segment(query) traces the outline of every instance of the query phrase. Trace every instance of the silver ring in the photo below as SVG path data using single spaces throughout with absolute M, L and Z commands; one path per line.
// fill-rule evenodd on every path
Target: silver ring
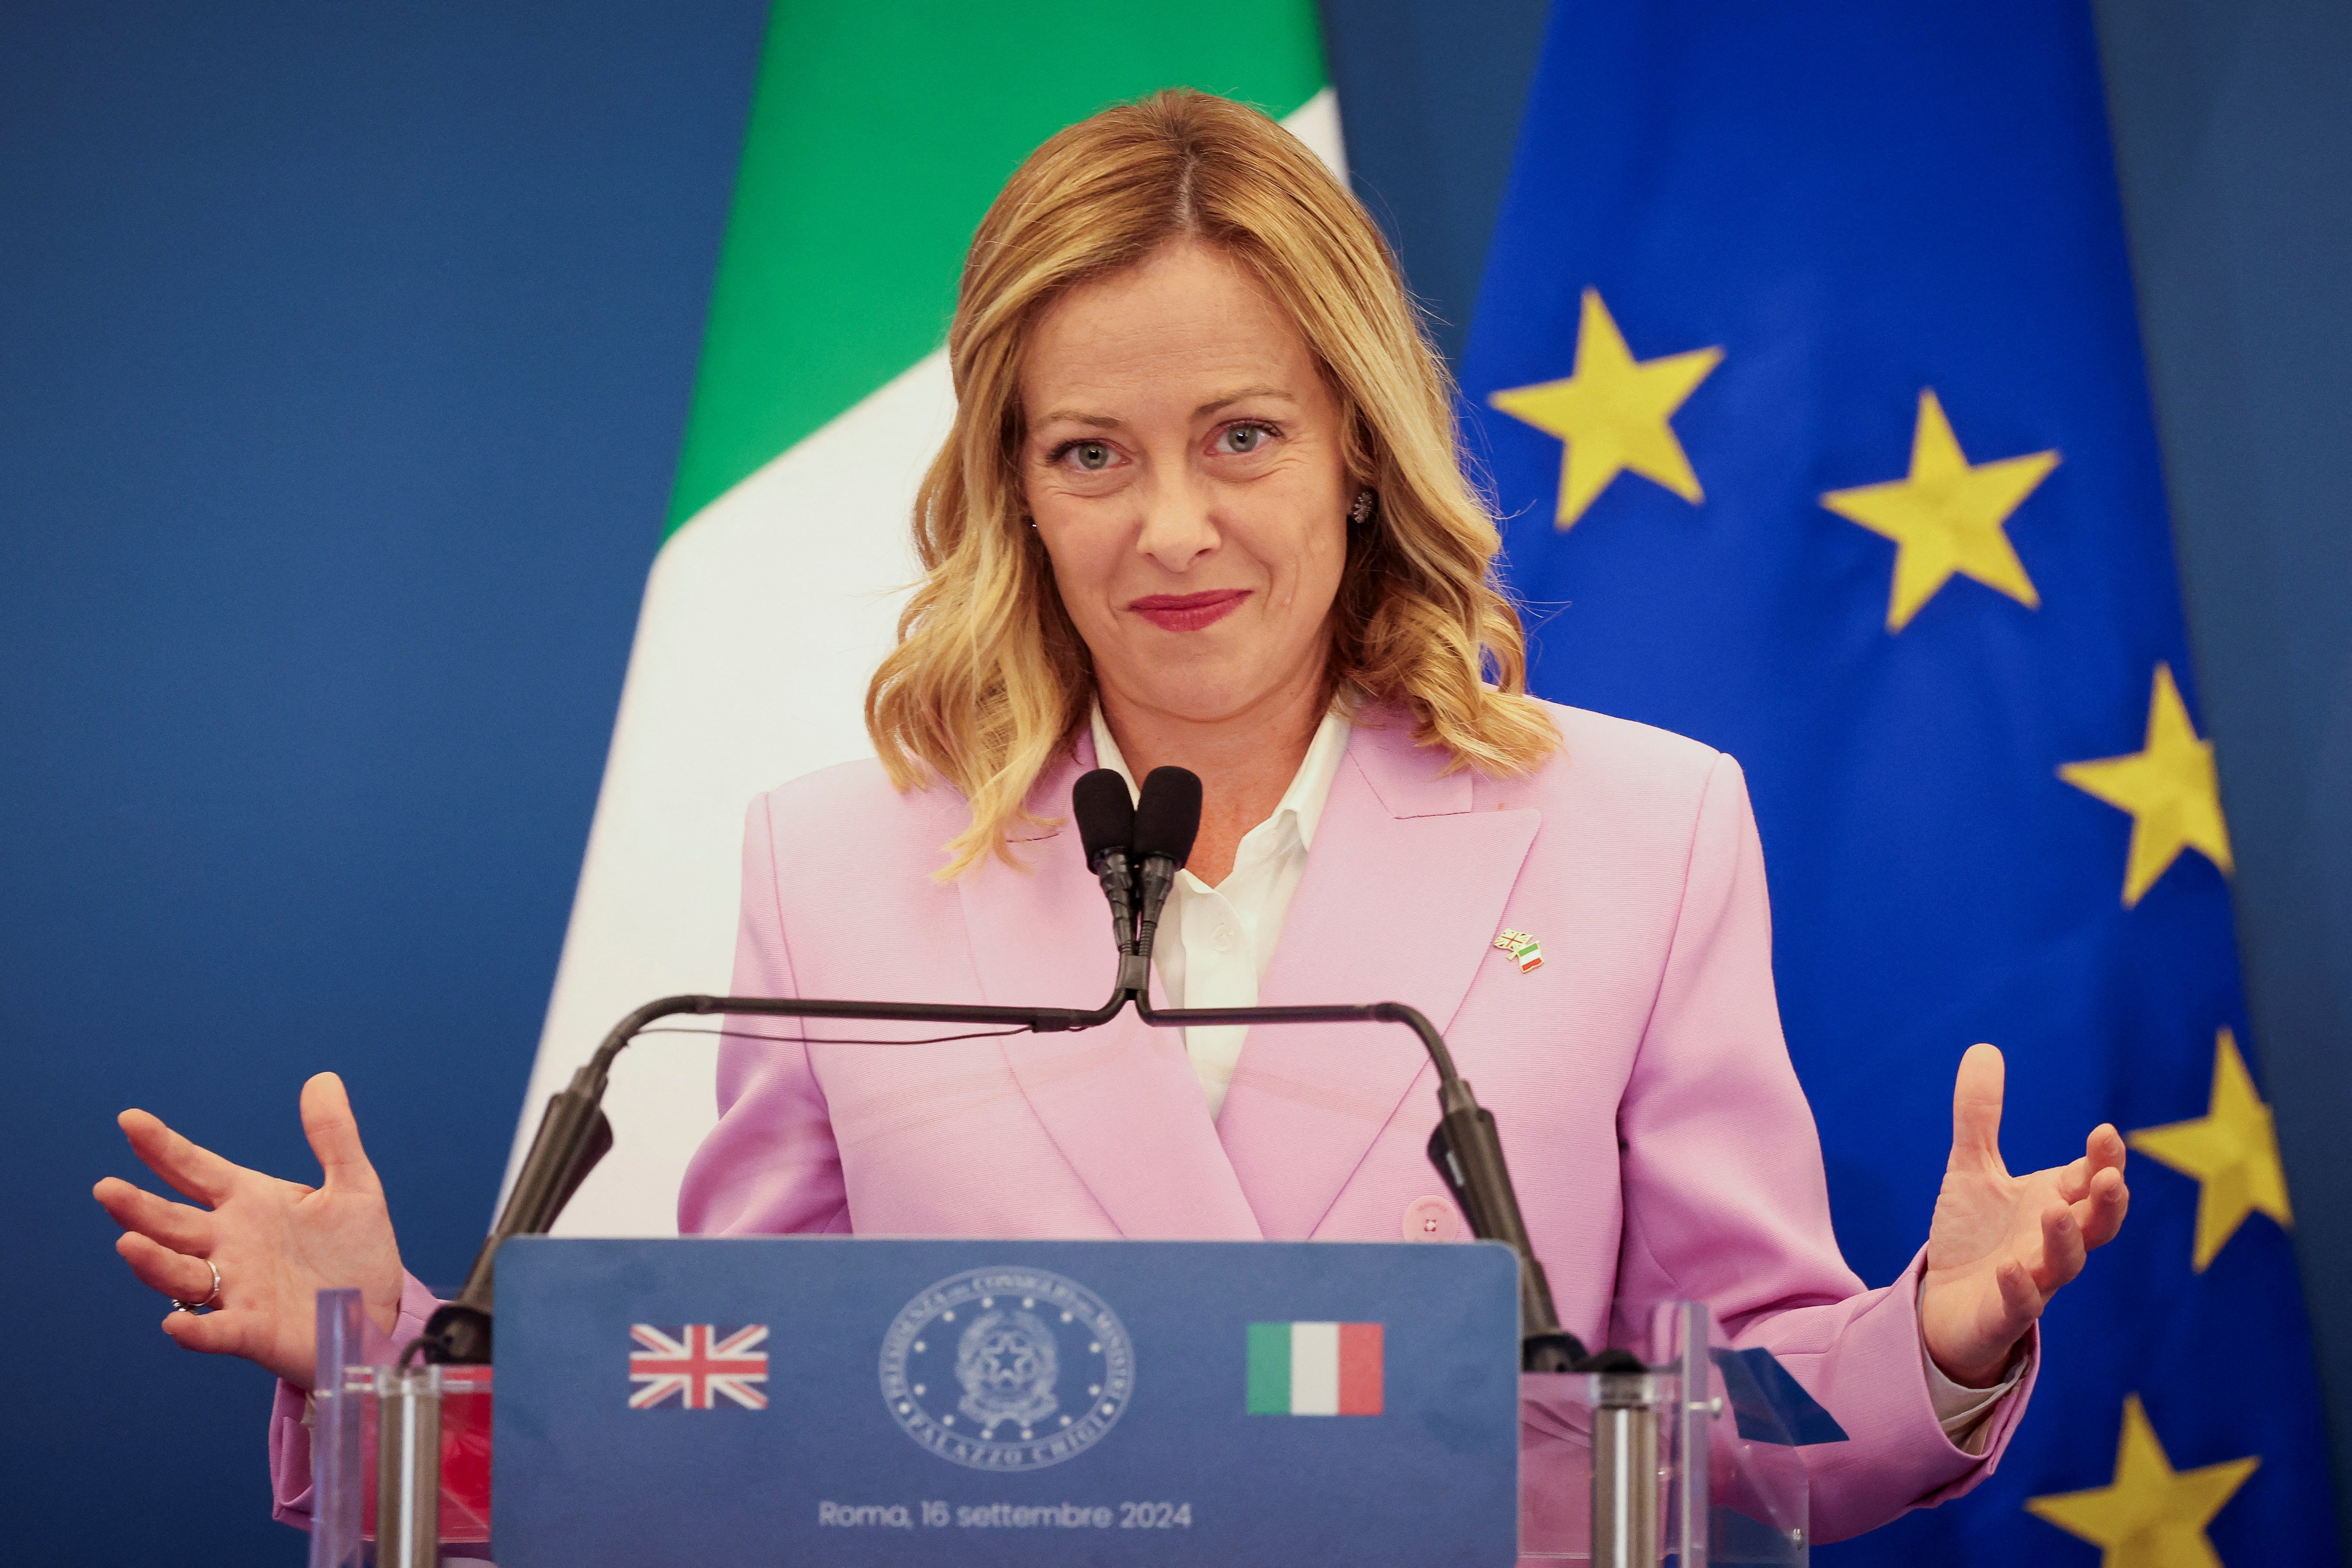
M 202 1259 L 212 1272 L 212 1287 L 209 1294 L 201 1300 L 192 1302 L 171 1297 L 171 1305 L 175 1311 L 184 1311 L 194 1315 L 205 1315 L 215 1307 L 219 1298 L 222 1283 L 221 1277 L 216 1265 L 208 1259 Z

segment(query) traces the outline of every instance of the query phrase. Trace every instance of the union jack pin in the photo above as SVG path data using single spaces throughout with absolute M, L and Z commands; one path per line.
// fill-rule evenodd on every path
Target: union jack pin
M 1493 946 L 1511 954 L 1522 973 L 1530 973 L 1542 966 L 1544 961 L 1538 941 L 1525 931 L 1505 929 L 1495 939 Z

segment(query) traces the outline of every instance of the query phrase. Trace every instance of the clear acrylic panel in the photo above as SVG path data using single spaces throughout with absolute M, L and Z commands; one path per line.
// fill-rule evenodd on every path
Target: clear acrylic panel
M 380 1475 L 386 1420 L 421 1399 L 436 1418 L 439 1478 L 436 1527 L 439 1559 L 446 1562 L 488 1558 L 493 1376 L 490 1367 L 369 1364 L 362 1358 L 386 1351 L 381 1335 L 368 1333 L 355 1289 L 319 1292 L 318 1367 L 341 1369 L 341 1376 L 320 1375 L 313 1398 L 312 1437 L 313 1515 L 310 1568 L 373 1568 L 378 1562 Z
M 1680 1568 L 1803 1568 L 1809 1560 L 1808 1483 L 1802 1458 L 1785 1422 L 1743 1385 L 1737 1411 L 1725 1384 L 1725 1358 L 1734 1354 L 1704 1303 L 1673 1302 L 1646 1306 L 1620 1305 L 1612 1338 L 1647 1368 L 1640 1373 L 1529 1374 L 1522 1378 L 1521 1555 L 1525 1559 L 1633 1568 L 1673 1563 Z
M 311 1418 L 312 1519 L 310 1554 L 310 1568 L 358 1568 L 362 1562 L 360 1525 L 362 1491 L 359 1472 L 362 1452 L 358 1413 L 343 1394 L 341 1376 L 319 1376 L 314 1370 Z M 352 1288 L 317 1292 L 316 1369 L 340 1369 L 363 1360 L 362 1292 Z

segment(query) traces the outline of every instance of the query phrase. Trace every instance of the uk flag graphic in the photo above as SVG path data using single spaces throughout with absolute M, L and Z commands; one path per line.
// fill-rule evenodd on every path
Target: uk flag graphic
M 768 1399 L 760 1385 L 767 1380 L 768 1353 L 756 1349 L 770 1333 L 767 1325 L 723 1327 L 689 1323 L 677 1328 L 634 1323 L 630 1331 L 637 1347 L 630 1356 L 630 1381 L 638 1386 L 627 1402 L 632 1410 L 659 1406 L 677 1395 L 683 1409 L 711 1410 L 719 1394 L 747 1409 L 764 1409 Z

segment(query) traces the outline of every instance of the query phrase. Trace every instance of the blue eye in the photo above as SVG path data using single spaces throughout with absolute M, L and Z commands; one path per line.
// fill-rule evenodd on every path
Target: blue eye
M 1108 466 L 1112 455 L 1108 446 L 1098 442 L 1080 442 L 1069 449 L 1082 469 L 1097 471 Z
M 1263 425 L 1252 423 L 1233 426 L 1221 434 L 1220 444 L 1223 450 L 1232 455 L 1246 455 L 1259 450 L 1275 435 L 1271 428 Z

